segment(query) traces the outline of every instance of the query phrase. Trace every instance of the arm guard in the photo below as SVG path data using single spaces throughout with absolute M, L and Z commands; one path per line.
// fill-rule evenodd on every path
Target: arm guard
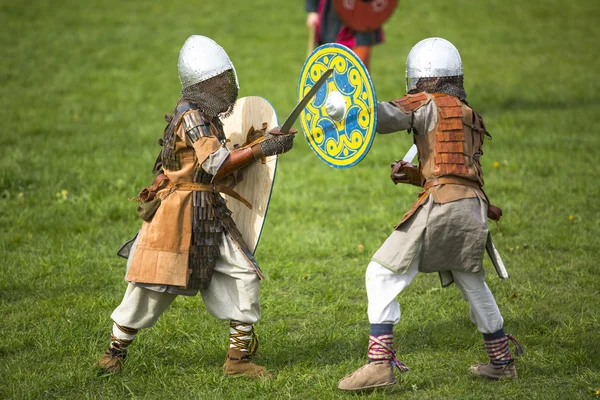
M 249 147 L 245 147 L 232 151 L 223 163 L 213 178 L 213 182 L 217 182 L 223 178 L 253 162 L 265 156 L 262 152 L 260 143 Z
M 219 170 L 214 177 L 212 181 L 216 182 L 227 176 L 237 170 L 244 167 L 254 161 L 266 157 L 281 154 L 287 152 L 293 147 L 294 133 L 284 134 L 278 134 L 278 128 L 274 128 L 270 132 L 266 133 L 263 138 L 258 139 L 255 144 L 232 151 L 229 156 L 221 166 Z M 271 132 L 275 132 L 273 135 Z

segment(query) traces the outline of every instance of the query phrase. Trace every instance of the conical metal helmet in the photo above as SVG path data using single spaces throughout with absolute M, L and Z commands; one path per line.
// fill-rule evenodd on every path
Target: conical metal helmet
M 461 56 L 454 45 L 445 39 L 436 37 L 422 40 L 415 45 L 411 50 L 408 55 L 406 63 L 406 87 L 408 92 L 415 87 L 416 83 L 419 78 L 432 77 L 459 76 L 463 75 Z
M 213 40 L 207 37 L 198 35 L 191 35 L 185 42 L 179 54 L 178 68 L 179 76 L 182 85 L 182 89 L 216 76 L 228 70 L 233 70 L 238 88 L 239 85 L 235 69 L 230 59 L 224 49 Z

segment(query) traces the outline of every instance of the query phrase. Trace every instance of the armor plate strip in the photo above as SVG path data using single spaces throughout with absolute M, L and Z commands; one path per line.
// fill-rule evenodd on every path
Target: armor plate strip
M 444 118 L 461 117 L 461 119 L 463 115 L 462 111 L 461 106 L 452 106 L 448 107 L 444 107 L 439 110 Z
M 462 132 L 463 126 L 462 120 L 459 118 L 449 118 L 445 117 L 447 118 L 441 120 L 440 123 L 442 131 L 446 132 L 447 131 L 458 131 Z
M 451 96 L 447 95 L 436 95 L 435 97 L 435 101 L 439 108 L 440 107 L 444 107 L 461 106 L 461 104 L 460 100 L 456 97 Z
M 199 110 L 196 109 L 184 115 L 182 121 L 184 130 L 189 140 L 193 143 L 203 137 L 211 136 L 211 130 L 209 125 L 205 119 L 201 114 Z
M 465 139 L 464 126 L 462 121 L 463 113 L 460 100 L 451 96 L 439 96 L 435 95 L 434 100 L 438 108 L 440 120 L 439 121 L 436 134 L 436 153 L 434 157 L 435 166 L 434 171 L 436 175 L 440 176 L 448 174 L 459 175 L 464 175 L 469 173 L 467 166 L 468 161 L 464 152 L 464 143 Z

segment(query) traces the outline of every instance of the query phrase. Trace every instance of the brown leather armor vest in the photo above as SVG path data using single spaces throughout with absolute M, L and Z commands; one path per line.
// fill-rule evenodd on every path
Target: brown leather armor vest
M 488 216 L 497 221 L 501 215 L 501 209 L 491 206 L 482 188 L 484 181 L 479 158 L 483 155 L 483 146 L 484 136 L 491 137 L 486 130 L 483 120 L 474 110 L 455 97 L 444 94 L 431 94 L 422 92 L 417 94 L 407 95 L 392 102 L 407 114 L 412 114 L 417 110 L 433 100 L 437 107 L 437 123 L 427 132 L 415 132 L 414 141 L 418 148 L 419 160 L 419 171 L 421 176 L 423 189 L 418 200 L 399 223 L 396 228 L 409 218 L 427 198 L 431 194 L 436 203 L 445 203 L 471 197 L 479 196 L 488 203 Z M 494 209 L 490 214 L 490 206 Z
M 445 176 L 456 176 L 477 182 L 482 187 L 484 183 L 482 170 L 480 164 L 480 158 L 483 153 L 482 149 L 485 130 L 481 118 L 469 107 L 455 97 L 443 94 L 433 94 L 433 100 L 437 107 L 438 122 L 434 128 L 425 134 L 414 135 L 415 143 L 419 151 L 419 167 L 424 183 Z

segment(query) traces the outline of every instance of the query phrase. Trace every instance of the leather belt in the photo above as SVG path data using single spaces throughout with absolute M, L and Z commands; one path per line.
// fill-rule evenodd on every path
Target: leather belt
M 167 188 L 175 188 L 175 190 L 188 191 L 201 191 L 205 192 L 222 193 L 232 197 L 241 202 L 250 209 L 252 209 L 252 205 L 243 197 L 238 193 L 232 189 L 227 186 L 219 184 L 203 184 L 191 182 L 187 183 L 177 183 L 177 184 L 170 182 Z
M 469 179 L 460 177 L 452 176 L 445 176 L 447 177 L 442 177 L 429 181 L 427 181 L 423 187 L 424 192 L 425 191 L 432 187 L 441 185 L 446 184 L 454 184 L 468 186 L 477 188 L 481 188 L 479 183 Z

